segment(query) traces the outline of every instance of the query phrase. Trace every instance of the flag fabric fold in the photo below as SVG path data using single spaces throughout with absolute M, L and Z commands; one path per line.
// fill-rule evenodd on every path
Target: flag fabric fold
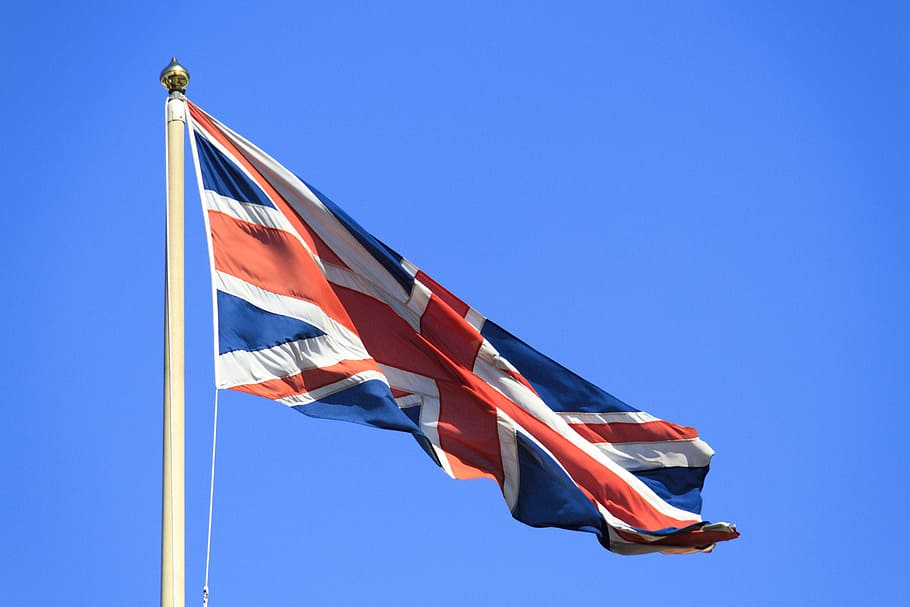
M 701 491 L 713 452 L 693 428 L 670 423 L 633 408 L 538 352 L 486 318 L 362 228 L 336 204 L 254 145 L 187 101 L 192 148 L 208 234 L 217 325 L 216 386 L 270 398 L 312 416 L 346 420 L 411 433 L 438 466 L 455 479 L 490 478 L 497 483 L 513 516 L 526 524 L 593 532 L 607 549 L 623 554 L 708 551 L 718 542 L 739 537 L 734 526 L 701 520 Z

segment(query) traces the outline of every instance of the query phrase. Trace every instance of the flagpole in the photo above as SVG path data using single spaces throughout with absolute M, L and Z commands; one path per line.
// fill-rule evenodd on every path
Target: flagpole
M 163 462 L 161 560 L 161 586 L 160 603 L 162 607 L 183 607 L 185 602 L 184 417 L 184 163 L 185 91 L 189 78 L 189 72 L 174 59 L 161 73 L 160 82 L 170 94 L 166 103 L 167 196 L 165 291 L 164 396 Z

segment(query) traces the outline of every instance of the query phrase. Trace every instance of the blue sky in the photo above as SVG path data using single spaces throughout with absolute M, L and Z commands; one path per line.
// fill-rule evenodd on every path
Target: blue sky
M 606 552 L 590 534 L 531 529 L 512 520 L 495 484 L 449 481 L 407 436 L 305 417 L 268 401 L 228 392 L 221 397 L 211 592 L 213 605 L 885 605 L 910 603 L 900 518 L 908 499 L 905 437 L 910 399 L 908 259 L 910 128 L 910 10 L 899 2 L 613 3 L 228 3 L 20 3 L 6 8 L 0 38 L 5 67 L 3 163 L 8 216 L 3 240 L 5 423 L 2 427 L 0 605 L 152 605 L 158 602 L 164 198 L 164 100 L 157 74 L 174 53 L 192 71 L 188 97 L 324 191 L 371 231 L 496 322 L 624 400 L 662 418 L 696 427 L 717 452 L 704 491 L 706 519 L 734 521 L 744 535 L 709 555 L 622 557 Z M 187 604 L 199 604 L 203 572 L 213 390 L 209 277 L 198 197 L 191 181 L 187 191 Z

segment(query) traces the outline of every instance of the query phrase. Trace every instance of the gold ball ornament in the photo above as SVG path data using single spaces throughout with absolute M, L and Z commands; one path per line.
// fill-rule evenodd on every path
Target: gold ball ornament
M 174 56 L 171 61 L 162 71 L 160 75 L 160 81 L 162 85 L 169 93 L 178 92 L 185 93 L 190 77 L 188 70 L 180 64 Z

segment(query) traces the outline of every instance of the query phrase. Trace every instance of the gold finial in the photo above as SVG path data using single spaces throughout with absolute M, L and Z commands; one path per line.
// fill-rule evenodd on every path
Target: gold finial
M 184 94 L 190 78 L 188 70 L 180 64 L 174 56 L 171 61 L 162 71 L 160 75 L 160 81 L 163 87 L 170 93 L 177 91 Z

